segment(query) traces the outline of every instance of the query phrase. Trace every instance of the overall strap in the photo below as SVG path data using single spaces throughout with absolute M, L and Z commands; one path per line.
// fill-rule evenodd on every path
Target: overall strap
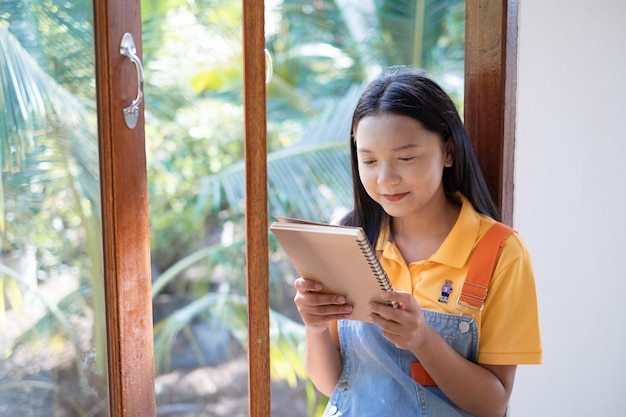
M 481 312 L 484 305 L 484 301 L 487 296 L 489 283 L 492 277 L 499 254 L 505 240 L 514 230 L 503 223 L 495 222 L 480 240 L 476 249 L 471 263 L 457 303 L 457 308 L 463 313 L 462 306 L 474 310 L 474 315 Z
M 515 230 L 499 222 L 495 222 L 480 240 L 474 254 L 464 283 L 457 304 L 457 309 L 464 315 L 464 310 L 469 312 L 469 316 L 475 317 L 480 315 L 484 306 L 484 301 L 487 296 L 489 283 L 492 277 L 498 258 L 500 251 L 504 244 L 504 240 Z M 423 386 L 432 386 L 436 385 L 435 381 L 429 375 L 420 362 L 413 362 L 410 366 L 410 373 L 412 378 L 417 382 Z

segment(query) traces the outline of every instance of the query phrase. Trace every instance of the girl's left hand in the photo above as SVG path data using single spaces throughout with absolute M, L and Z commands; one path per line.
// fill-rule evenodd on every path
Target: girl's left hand
M 417 351 L 423 344 L 432 330 L 426 321 L 421 308 L 412 294 L 404 292 L 391 291 L 382 293 L 382 298 L 386 301 L 394 301 L 401 305 L 401 309 L 387 305 L 371 302 L 368 306 L 371 311 L 370 316 L 374 323 L 380 327 L 384 336 L 399 348 L 413 351 Z

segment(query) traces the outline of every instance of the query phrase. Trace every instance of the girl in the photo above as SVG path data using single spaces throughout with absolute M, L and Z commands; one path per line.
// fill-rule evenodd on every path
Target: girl
M 512 389 L 517 364 L 541 363 L 542 356 L 534 278 L 529 254 L 516 232 L 506 237 L 488 288 L 488 296 L 479 310 L 467 310 L 458 299 L 477 244 L 499 216 L 490 196 L 475 157 L 466 131 L 452 101 L 438 85 L 422 72 L 403 70 L 384 75 L 371 83 L 361 97 L 354 111 L 350 141 L 354 192 L 354 209 L 342 219 L 341 224 L 363 227 L 394 287 L 394 291 L 380 294 L 384 300 L 398 302 L 402 309 L 376 303 L 370 305 L 372 323 L 350 320 L 351 307 L 342 294 L 326 294 L 320 284 L 302 277 L 295 281 L 296 295 L 294 300 L 306 328 L 306 365 L 310 378 L 320 391 L 330 397 L 323 416 L 505 416 Z

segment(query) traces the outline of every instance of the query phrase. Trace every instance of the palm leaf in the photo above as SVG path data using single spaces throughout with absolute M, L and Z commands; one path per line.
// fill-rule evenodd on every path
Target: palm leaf
M 342 99 L 327 107 L 324 113 L 310 124 L 304 135 L 292 145 L 269 153 L 267 169 L 269 209 L 271 213 L 295 215 L 311 219 L 327 218 L 338 209 L 351 206 L 351 170 L 349 160 L 348 138 L 350 133 L 351 113 L 358 96 L 360 88 L 355 86 Z M 242 161 L 215 175 L 203 178 L 199 201 L 199 205 L 209 200 L 212 210 L 219 210 L 226 205 L 242 212 L 244 197 L 244 162 Z
M 0 101 L 2 108 L 0 115 L 0 137 L 2 141 L 0 149 L 0 166 L 3 172 L 10 172 L 19 171 L 26 157 L 26 152 L 34 148 L 35 138 L 42 134 L 41 129 L 46 124 L 44 98 L 45 84 L 37 65 L 15 38 L 5 27 L 0 26 Z
M 16 181 L 21 178 L 28 183 L 50 181 L 60 178 L 74 176 L 81 186 L 83 194 L 92 202 L 99 201 L 98 168 L 98 155 L 93 102 L 87 102 L 76 97 L 63 88 L 44 72 L 6 28 L 0 27 L 0 101 L 3 105 L 0 111 L 0 161 L 3 172 L 3 194 L 18 195 L 25 184 Z M 4 224 L 5 210 L 0 212 L 0 226 Z M 29 175 L 20 177 L 19 173 L 25 169 L 30 171 Z M 33 162 L 27 164 L 29 157 Z
M 33 287 L 16 272 L 0 263 L 0 274 L 11 278 L 23 289 L 39 299 L 46 309 L 46 314 L 33 325 L 24 332 L 15 340 L 13 346 L 9 349 L 10 355 L 14 352 L 16 347 L 22 344 L 37 340 L 43 334 L 59 334 L 61 329 L 78 352 L 80 348 L 79 338 L 69 317 L 77 314 L 71 312 L 76 310 L 75 305 L 81 305 L 80 314 L 90 314 L 90 309 L 79 289 L 70 293 L 57 303 L 50 302 L 45 295 L 39 288 Z M 49 328 L 56 328 L 54 332 L 50 331 Z
M 247 310 L 246 298 L 241 296 L 208 293 L 177 310 L 154 326 L 155 340 L 155 361 L 159 373 L 169 369 L 169 362 L 170 348 L 176 336 L 182 331 L 190 341 L 193 336 L 185 330 L 194 319 L 203 319 L 214 327 L 214 319 L 222 323 L 236 340 L 245 348 L 247 344 L 248 335 Z M 305 369 L 303 360 L 304 344 L 304 329 L 302 325 L 275 311 L 270 311 L 270 364 L 273 378 L 283 380 L 294 386 L 298 380 L 306 379 L 307 375 Z M 202 363 L 200 355 L 197 359 Z
M 213 269 L 216 265 L 233 271 L 229 274 L 230 280 L 230 284 L 234 286 L 237 280 L 242 281 L 246 278 L 240 273 L 238 278 L 236 274 L 239 265 L 233 265 L 232 259 L 243 259 L 243 252 L 245 245 L 245 241 L 241 239 L 231 245 L 225 246 L 222 244 L 217 244 L 202 248 L 182 258 L 160 274 L 154 281 L 152 285 L 152 299 L 156 298 L 169 285 L 180 275 L 186 270 L 201 262 L 205 262 L 208 270 Z M 206 292 L 206 288 L 202 288 L 203 292 Z

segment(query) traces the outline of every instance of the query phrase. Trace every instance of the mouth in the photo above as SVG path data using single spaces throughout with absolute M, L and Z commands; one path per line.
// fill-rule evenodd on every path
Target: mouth
M 383 198 L 385 198 L 387 201 L 394 202 L 398 201 L 405 197 L 405 196 L 409 194 L 410 193 L 406 192 L 404 193 L 386 194 L 382 194 Z

